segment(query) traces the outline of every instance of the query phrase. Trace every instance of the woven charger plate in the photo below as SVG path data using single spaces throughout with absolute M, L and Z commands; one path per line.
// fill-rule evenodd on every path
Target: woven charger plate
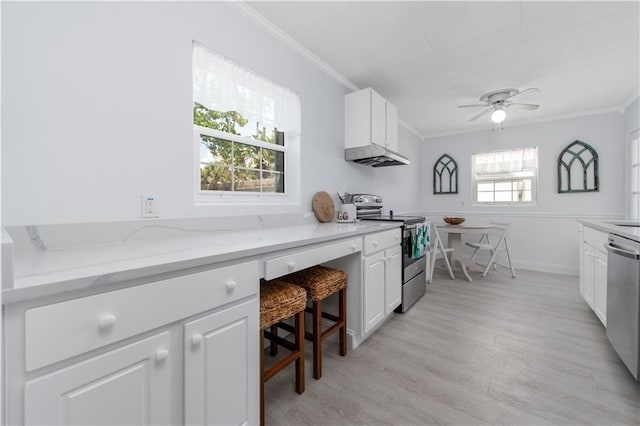
M 312 202 L 312 209 L 318 221 L 323 223 L 332 221 L 335 215 L 335 208 L 332 197 L 325 191 L 317 192 L 313 197 Z

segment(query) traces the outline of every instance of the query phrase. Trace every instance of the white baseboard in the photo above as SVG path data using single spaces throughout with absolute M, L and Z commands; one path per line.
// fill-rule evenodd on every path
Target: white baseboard
M 579 276 L 579 268 L 572 265 L 559 264 L 555 264 L 535 262 L 526 262 L 514 261 L 514 267 L 516 270 L 516 275 L 518 269 L 540 272 L 546 272 L 566 275 L 575 276 Z

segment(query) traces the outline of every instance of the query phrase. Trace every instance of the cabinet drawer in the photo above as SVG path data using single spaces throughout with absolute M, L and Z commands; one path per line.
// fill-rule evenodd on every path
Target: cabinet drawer
M 362 238 L 354 238 L 348 240 L 300 251 L 287 255 L 265 260 L 265 279 L 269 280 L 294 272 L 354 253 L 362 251 Z
M 242 298 L 257 294 L 259 282 L 257 262 L 254 261 L 187 275 L 129 288 L 31 309 L 25 312 L 25 336 L 26 370 L 30 371 L 135 335 Z
M 600 251 L 605 252 L 606 249 L 604 247 L 608 241 L 608 234 L 588 227 L 584 227 L 584 241 L 591 246 L 596 249 Z
M 401 244 L 401 235 L 400 228 L 374 234 L 368 235 L 364 237 L 364 255 L 368 255 L 374 253 L 378 251 L 392 246 Z

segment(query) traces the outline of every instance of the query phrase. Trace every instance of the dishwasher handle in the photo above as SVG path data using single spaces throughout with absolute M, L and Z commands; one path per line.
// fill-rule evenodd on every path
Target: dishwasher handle
M 640 260 L 640 252 L 627 250 L 621 248 L 613 245 L 609 242 L 609 243 L 605 245 L 605 249 L 611 253 L 612 253 L 626 257 L 636 260 Z

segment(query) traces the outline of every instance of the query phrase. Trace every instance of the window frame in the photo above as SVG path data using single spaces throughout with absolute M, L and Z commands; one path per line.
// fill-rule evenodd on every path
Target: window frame
M 538 206 L 538 184 L 539 162 L 538 147 L 520 147 L 518 148 L 506 149 L 472 153 L 471 158 L 471 178 L 473 201 L 473 206 L 530 206 Z M 532 168 L 533 176 L 516 176 L 523 171 L 491 175 L 480 179 L 476 178 L 476 165 L 474 159 L 475 156 L 485 154 L 508 151 L 523 150 L 529 148 L 534 148 L 536 153 L 536 164 L 534 170 Z M 494 187 L 493 191 L 495 201 L 495 193 L 496 195 L 495 184 L 498 183 L 511 182 L 513 186 L 514 181 L 519 181 L 525 179 L 531 179 L 531 201 L 500 201 L 484 202 L 478 201 L 478 183 L 494 182 Z M 484 193 L 489 191 L 480 191 Z
M 192 193 L 196 207 L 215 207 L 214 215 L 268 213 L 285 213 L 297 211 L 301 204 L 301 160 L 301 141 L 302 107 L 300 96 L 290 89 L 210 49 L 196 40 L 192 40 L 192 75 L 193 95 L 191 101 L 191 109 L 193 140 Z M 260 169 L 247 167 L 248 170 L 258 172 L 261 180 L 259 191 L 263 189 L 263 172 L 278 173 L 284 174 L 284 192 L 262 192 L 235 190 L 232 185 L 232 190 L 210 190 L 202 189 L 201 165 L 211 164 L 201 153 L 201 135 L 207 136 L 267 149 L 282 153 L 282 164 L 278 158 L 277 166 L 283 164 L 284 170 L 271 170 L 263 169 L 263 163 L 259 165 Z M 234 100 L 228 106 L 227 110 L 238 112 L 250 122 L 270 123 L 267 127 L 279 128 L 284 138 L 284 144 L 271 143 L 256 139 L 250 134 L 239 135 L 198 125 L 195 121 L 194 108 L 196 103 L 201 103 L 205 108 L 212 109 L 207 103 L 202 103 L 202 97 L 211 96 L 215 92 L 196 90 L 196 69 L 202 68 L 205 73 L 217 70 L 215 63 L 220 65 L 224 76 L 234 76 L 237 70 L 238 78 L 226 79 L 224 84 L 237 89 L 253 87 L 255 93 L 263 99 L 268 98 L 276 102 L 271 107 L 280 112 L 272 117 L 268 114 L 263 116 L 264 111 L 256 116 L 255 111 L 243 111 L 242 102 L 234 107 Z M 211 53 L 214 57 L 201 56 L 202 52 Z M 280 188 L 282 181 L 277 181 L 276 190 Z M 196 51 L 200 52 L 197 57 L 201 58 L 196 60 Z M 226 100 L 219 106 L 227 105 Z
M 287 134 L 285 133 L 284 139 L 285 141 L 284 145 L 275 144 L 244 136 L 237 135 L 193 124 L 194 132 L 195 165 L 194 176 L 194 182 L 196 190 L 196 200 L 202 203 L 213 202 L 223 200 L 236 200 L 240 202 L 257 201 L 265 198 L 272 201 L 281 200 L 285 200 L 291 196 L 291 175 L 288 171 L 290 159 L 289 158 L 293 150 L 288 148 Z M 209 190 L 201 190 L 201 173 L 200 168 L 202 163 L 200 155 L 201 135 L 203 135 L 273 150 L 283 152 L 284 156 L 284 192 L 280 193 L 276 192 L 229 191 Z

